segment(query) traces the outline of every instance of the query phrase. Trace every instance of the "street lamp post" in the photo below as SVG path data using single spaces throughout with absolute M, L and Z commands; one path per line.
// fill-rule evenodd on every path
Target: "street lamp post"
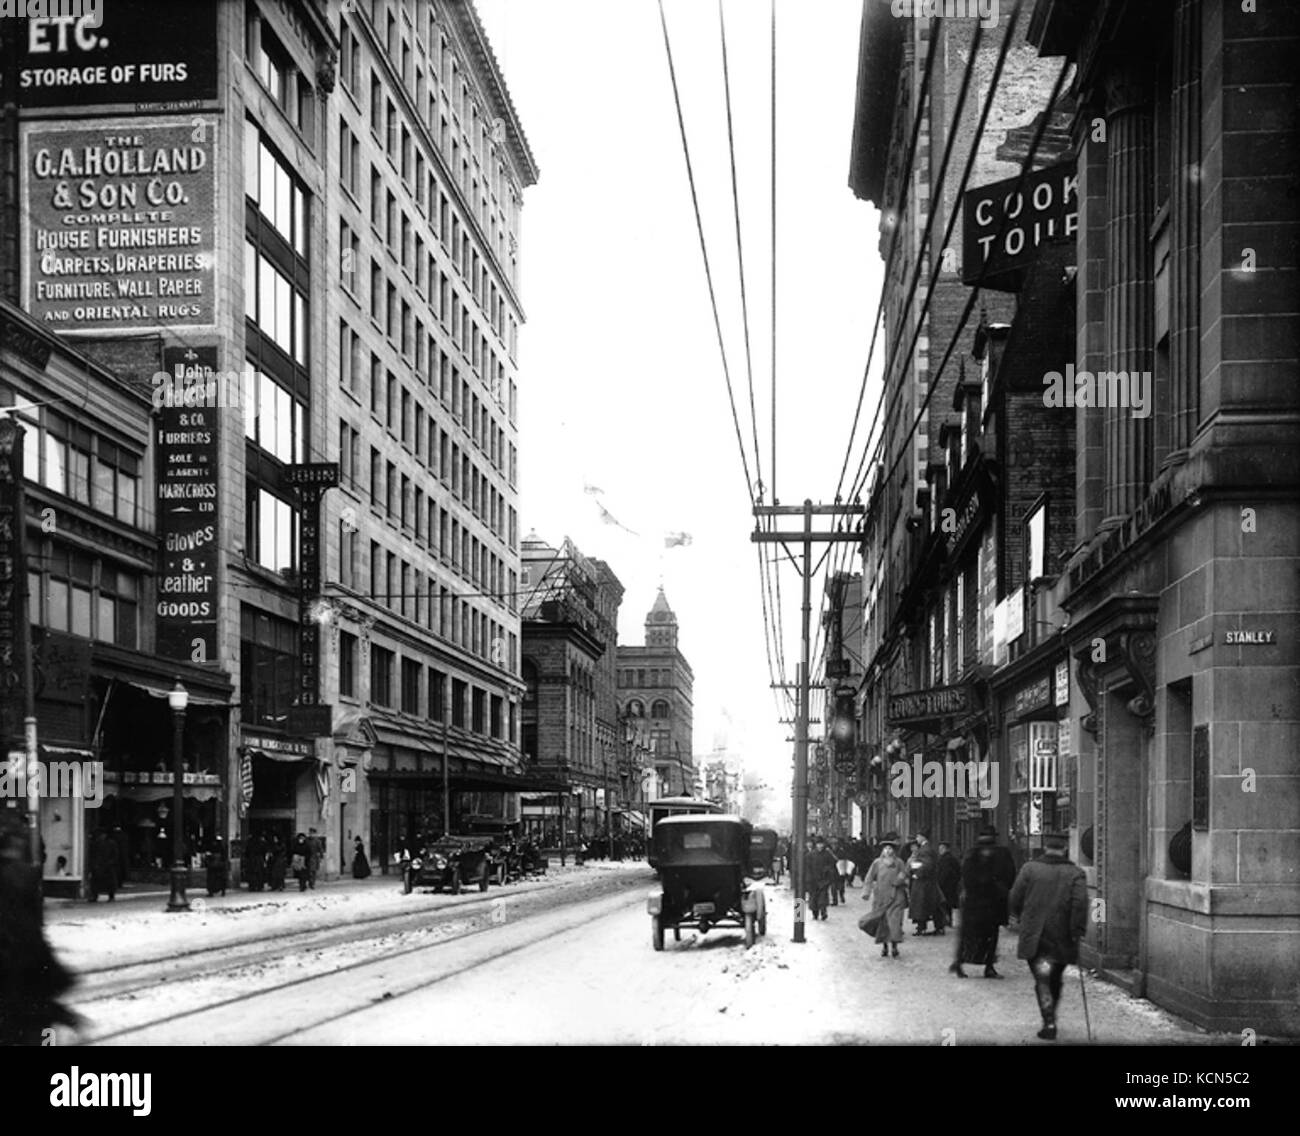
M 188 880 L 188 867 L 184 859 L 183 836 L 183 735 L 185 714 L 188 703 L 188 693 L 178 679 L 175 686 L 167 696 L 168 704 L 173 714 L 174 736 L 173 747 L 173 773 L 174 781 L 173 804 L 173 863 L 170 874 L 171 890 L 166 910 L 170 912 L 190 911 L 190 905 L 185 891 Z
M 558 796 L 558 806 L 560 826 L 560 849 L 561 867 L 566 866 L 566 837 L 568 782 L 568 765 L 561 760 L 556 767 L 560 777 L 560 792 Z

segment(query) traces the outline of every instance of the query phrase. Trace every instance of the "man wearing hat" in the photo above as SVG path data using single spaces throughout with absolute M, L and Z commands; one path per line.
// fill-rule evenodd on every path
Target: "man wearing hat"
M 1001 978 L 994 967 L 997 957 L 999 928 L 1008 922 L 1007 899 L 1016 877 L 1015 865 L 1009 850 L 997 844 L 997 829 L 987 823 L 979 829 L 975 846 L 966 855 L 961 866 L 961 925 L 956 959 L 949 968 L 958 978 L 966 978 L 963 963 L 983 965 L 985 978 Z
M 1066 965 L 1077 961 L 1079 942 L 1086 932 L 1088 899 L 1085 873 L 1068 859 L 1068 838 L 1063 832 L 1045 834 L 1043 855 L 1022 867 L 1008 898 L 1008 912 L 1020 920 L 1018 957 L 1027 961 L 1034 978 L 1036 996 L 1043 1023 L 1037 1037 L 1046 1040 L 1056 1039 L 1056 1010 L 1061 994 L 1063 973 Z
M 937 878 L 938 859 L 927 832 L 919 831 L 914 838 L 915 846 L 908 861 L 910 905 L 909 916 L 915 927 L 914 935 L 925 935 L 928 924 L 933 920 L 935 927 L 934 934 L 942 934 L 945 924 Z
M 827 920 L 827 906 L 830 892 L 836 872 L 835 855 L 828 849 L 825 837 L 817 836 L 812 839 L 813 850 L 807 858 L 805 868 L 805 877 L 810 909 L 813 919 Z

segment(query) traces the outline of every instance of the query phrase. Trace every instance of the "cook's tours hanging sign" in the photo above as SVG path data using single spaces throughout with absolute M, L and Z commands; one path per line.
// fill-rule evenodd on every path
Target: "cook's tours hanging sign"
M 161 123 L 126 120 L 89 128 L 28 126 L 24 139 L 23 180 L 26 301 L 32 317 L 56 332 L 154 330 L 171 327 L 210 328 L 215 325 L 214 251 L 215 121 L 197 117 Z

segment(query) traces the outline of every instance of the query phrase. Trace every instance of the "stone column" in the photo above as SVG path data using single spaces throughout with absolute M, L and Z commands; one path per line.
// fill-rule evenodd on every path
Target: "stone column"
M 1199 0 L 1179 0 L 1174 16 L 1171 201 L 1170 304 L 1170 373 L 1171 462 L 1181 460 L 1193 436 L 1199 415 L 1201 198 L 1200 189 L 1201 132 L 1200 77 L 1201 61 L 1200 24 L 1201 14 Z
M 1107 176 L 1109 215 L 1107 224 L 1106 345 L 1106 365 L 1111 371 L 1142 374 L 1154 371 L 1152 258 L 1150 244 L 1154 191 L 1154 153 L 1149 62 L 1122 60 L 1115 64 L 1105 81 L 1108 147 Z M 1105 484 L 1103 525 L 1114 524 L 1129 515 L 1143 499 L 1151 474 L 1151 420 L 1134 418 L 1130 405 L 1108 406 L 1104 411 Z M 1098 398 L 1116 391 L 1098 377 Z M 1121 390 L 1128 396 L 1128 383 Z

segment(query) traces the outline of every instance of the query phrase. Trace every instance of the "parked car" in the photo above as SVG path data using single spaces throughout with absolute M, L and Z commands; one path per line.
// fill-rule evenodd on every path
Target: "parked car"
M 445 836 L 424 846 L 419 854 L 410 861 L 409 869 L 404 867 L 404 892 L 409 893 L 416 888 L 430 887 L 435 890 L 459 894 L 464 886 L 477 884 L 480 891 L 487 891 L 493 871 L 491 852 L 493 838 L 480 836 Z

